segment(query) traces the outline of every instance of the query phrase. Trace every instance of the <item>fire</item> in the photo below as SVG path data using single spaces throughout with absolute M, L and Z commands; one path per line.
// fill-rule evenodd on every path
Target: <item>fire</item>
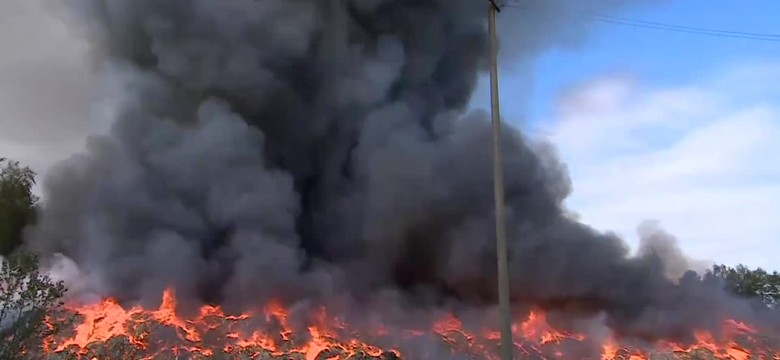
M 177 304 L 174 291 L 170 289 L 164 292 L 161 304 L 157 310 L 147 311 L 140 307 L 124 308 L 114 299 L 108 299 L 98 304 L 80 307 L 73 307 L 68 310 L 83 318 L 75 327 L 73 336 L 63 340 L 49 339 L 46 344 L 58 344 L 45 349 L 53 354 L 69 352 L 86 359 L 93 359 L 92 345 L 122 339 L 141 353 L 148 353 L 142 359 L 155 359 L 166 354 L 210 357 L 218 353 L 253 358 L 266 354 L 277 356 L 296 354 L 302 360 L 327 360 L 365 354 L 372 356 L 390 358 L 399 354 L 388 352 L 354 338 L 345 337 L 346 326 L 340 323 L 323 309 L 315 316 L 314 323 L 307 327 L 306 341 L 295 341 L 297 336 L 288 320 L 288 309 L 277 303 L 268 304 L 263 310 L 265 323 L 275 324 L 278 329 L 275 334 L 252 329 L 244 323 L 255 319 L 254 314 L 226 315 L 219 307 L 205 306 L 200 309 L 198 316 L 193 319 L 182 319 L 176 312 Z M 156 328 L 175 332 L 175 336 L 154 334 Z
M 384 339 L 381 344 L 417 337 L 435 337 L 454 354 L 463 354 L 475 359 L 497 359 L 497 347 L 500 336 L 496 331 L 467 329 L 459 318 L 451 314 L 443 317 L 428 329 L 414 329 L 395 332 L 383 327 L 366 334 L 355 333 L 345 321 L 321 308 L 312 314 L 308 325 L 295 327 L 291 322 L 289 309 L 279 302 L 269 303 L 256 314 L 227 315 L 217 306 L 203 306 L 197 315 L 188 320 L 178 315 L 175 292 L 170 289 L 164 292 L 160 307 L 150 311 L 139 306 L 124 308 L 114 298 L 86 306 L 71 307 L 65 312 L 76 316 L 77 321 L 71 332 L 47 340 L 45 350 L 50 358 L 91 359 L 115 358 L 119 352 L 124 358 L 143 359 L 192 358 L 274 358 L 309 360 L 363 359 L 392 359 L 405 358 L 400 350 L 387 351 L 365 339 Z M 593 360 L 648 360 L 656 358 L 653 354 L 675 354 L 676 358 L 695 359 L 748 360 L 753 359 L 780 360 L 780 353 L 773 351 L 778 344 L 760 340 L 759 331 L 747 324 L 735 321 L 726 321 L 722 340 L 707 332 L 697 333 L 695 344 L 680 344 L 665 342 L 642 347 L 627 346 L 614 336 L 600 342 Z M 585 335 L 558 330 L 549 324 L 546 313 L 536 310 L 514 323 L 513 329 L 517 354 L 525 359 L 586 359 L 575 349 L 595 342 Z M 425 358 L 416 353 L 408 358 Z M 66 316 L 51 320 L 65 321 Z

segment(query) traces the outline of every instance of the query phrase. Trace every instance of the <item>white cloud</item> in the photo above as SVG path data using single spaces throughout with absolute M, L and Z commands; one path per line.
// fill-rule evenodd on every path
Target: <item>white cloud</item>
M 780 269 L 780 111 L 780 62 L 731 69 L 697 85 L 658 89 L 641 88 L 630 76 L 610 75 L 580 86 L 565 94 L 547 132 L 568 165 L 574 184 L 574 191 L 567 205 L 581 216 L 582 220 L 600 229 L 614 230 L 635 245 L 637 241 L 636 228 L 644 219 L 659 220 L 663 227 L 678 237 L 682 248 L 692 257 L 712 261 Z

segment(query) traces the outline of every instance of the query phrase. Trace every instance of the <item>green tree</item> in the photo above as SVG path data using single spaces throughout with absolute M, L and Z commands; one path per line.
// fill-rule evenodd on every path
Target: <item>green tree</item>
M 35 174 L 30 168 L 20 166 L 18 162 L 8 160 L 0 157 L 0 255 L 8 255 L 23 243 L 22 233 L 25 227 L 34 222 L 36 214 L 35 208 L 38 198 L 33 194 L 32 189 L 35 183 Z
M 65 292 L 65 288 L 62 282 L 54 282 L 47 276 L 39 272 L 37 256 L 21 251 L 2 261 L 0 268 L 0 359 L 27 359 L 32 357 L 41 350 L 45 340 L 56 332 L 56 327 L 47 322 L 48 315 L 60 310 L 63 305 L 62 299 Z
M 760 268 L 754 269 L 750 269 L 742 264 L 735 267 L 731 267 L 723 265 L 715 265 L 710 272 L 717 277 L 723 279 L 728 290 L 735 294 L 746 297 L 761 298 L 769 307 L 776 308 L 780 303 L 780 275 L 777 271 L 770 273 Z

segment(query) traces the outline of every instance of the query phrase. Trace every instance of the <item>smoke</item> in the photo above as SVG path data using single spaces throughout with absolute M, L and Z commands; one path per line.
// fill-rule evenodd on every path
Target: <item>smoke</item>
M 45 254 L 61 253 L 74 260 L 82 273 L 96 274 L 90 290 L 143 302 L 157 302 L 164 287 L 173 285 L 183 299 L 249 309 L 271 298 L 295 301 L 344 297 L 375 300 L 390 292 L 417 306 L 437 306 L 455 302 L 475 308 L 494 304 L 495 264 L 490 125 L 485 111 L 466 112 L 467 103 L 485 65 L 487 50 L 484 2 L 468 0 L 357 0 L 353 1 L 255 0 L 68 0 L 69 5 L 106 63 L 105 78 L 112 95 L 114 125 L 108 135 L 90 138 L 88 150 L 60 164 L 45 181 L 46 204 L 38 226 L 30 231 L 28 245 Z M 504 135 L 512 297 L 519 308 L 530 303 L 550 309 L 602 314 L 608 326 L 626 336 L 687 338 L 695 328 L 716 328 L 722 316 L 750 316 L 747 306 L 728 299 L 719 288 L 688 274 L 679 283 L 666 277 L 681 270 L 682 257 L 668 235 L 660 233 L 634 257 L 620 238 L 594 230 L 567 217 L 561 203 L 571 190 L 568 174 L 549 146 L 532 141 L 510 127 Z M 514 24 L 507 12 L 502 35 L 512 41 L 503 61 L 527 62 L 546 48 L 577 44 L 585 24 L 581 13 L 607 11 L 623 6 L 627 1 L 538 1 L 527 1 L 533 12 Z

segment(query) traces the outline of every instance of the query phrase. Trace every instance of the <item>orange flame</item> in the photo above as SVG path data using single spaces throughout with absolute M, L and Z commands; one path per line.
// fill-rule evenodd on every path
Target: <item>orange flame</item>
M 170 289 L 164 292 L 159 309 L 149 311 L 139 307 L 123 308 L 115 299 L 107 299 L 97 304 L 69 308 L 69 312 L 80 315 L 80 322 L 74 327 L 72 336 L 46 339 L 46 351 L 55 353 L 68 352 L 84 359 L 98 358 L 91 352 L 94 344 L 106 343 L 120 339 L 141 353 L 137 358 L 150 359 L 164 353 L 175 355 L 196 354 L 211 356 L 218 352 L 227 355 L 259 357 L 264 353 L 276 356 L 296 354 L 302 359 L 311 360 L 344 359 L 361 354 L 383 358 L 403 357 L 399 350 L 385 351 L 360 339 L 375 338 L 392 339 L 389 330 L 383 327 L 371 332 L 371 337 L 351 332 L 349 325 L 323 308 L 316 310 L 306 327 L 298 329 L 290 324 L 289 311 L 282 303 L 272 302 L 263 307 L 261 316 L 247 313 L 234 316 L 226 315 L 220 307 L 203 306 L 194 319 L 183 319 L 177 313 L 177 304 L 174 291 Z M 724 323 L 724 339 L 717 339 L 712 333 L 696 332 L 696 343 L 687 345 L 663 342 L 644 348 L 626 346 L 612 336 L 599 345 L 600 356 L 592 359 L 611 360 L 619 359 L 636 360 L 649 360 L 654 353 L 689 355 L 706 352 L 711 359 L 730 360 L 744 360 L 755 359 L 780 360 L 780 353 L 770 350 L 780 344 L 761 341 L 759 331 L 746 323 L 730 320 Z M 559 330 L 550 325 L 544 312 L 536 310 L 529 313 L 527 317 L 512 325 L 517 353 L 539 359 L 579 359 L 583 357 L 567 353 L 568 345 L 593 342 L 584 335 Z M 416 329 L 403 331 L 395 339 L 426 336 L 436 336 L 455 353 L 469 354 L 474 358 L 497 359 L 498 332 L 491 330 L 475 331 L 467 330 L 459 319 L 452 314 L 443 317 L 427 330 Z M 256 326 L 258 320 L 269 326 Z

